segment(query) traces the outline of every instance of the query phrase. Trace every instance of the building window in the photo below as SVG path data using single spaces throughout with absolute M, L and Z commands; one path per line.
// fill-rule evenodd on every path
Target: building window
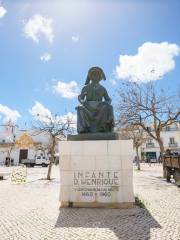
M 149 148 L 155 147 L 155 146 L 152 139 L 148 138 L 147 140 L 146 147 Z
M 170 131 L 170 126 L 166 126 L 166 131 Z
M 175 144 L 175 140 L 174 137 L 170 137 L 170 144 Z
M 147 143 L 150 144 L 152 144 L 152 139 L 148 138 L 150 139 L 147 139 Z

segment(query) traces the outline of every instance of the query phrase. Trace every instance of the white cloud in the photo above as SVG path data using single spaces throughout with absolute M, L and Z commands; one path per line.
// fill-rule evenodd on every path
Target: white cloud
M 132 81 L 143 82 L 153 81 L 157 80 L 161 78 L 167 73 L 175 68 L 175 64 L 174 57 L 179 55 L 180 51 L 180 47 L 178 45 L 174 44 L 170 44 L 167 42 L 157 43 L 147 42 L 138 48 L 138 53 L 135 55 L 120 55 L 119 60 L 119 64 L 116 68 L 116 73 L 118 78 L 121 79 L 128 79 Z
M 72 36 L 71 40 L 72 38 L 72 42 L 76 42 L 75 43 L 79 42 L 80 38 L 77 34 L 76 36 Z
M 38 43 L 39 41 L 40 36 L 42 35 L 50 42 L 48 43 L 52 43 L 54 38 L 53 28 L 52 26 L 53 20 L 50 18 L 44 17 L 39 14 L 35 14 L 25 23 L 24 28 L 23 30 L 26 38 L 31 38 L 34 42 Z
M 4 123 L 11 121 L 11 122 L 15 123 L 19 117 L 21 117 L 20 113 L 16 110 L 13 110 L 8 107 L 4 105 L 0 104 L 0 115 L 1 113 L 4 117 L 3 119 Z
M 40 102 L 36 101 L 34 106 L 30 109 L 29 110 L 30 114 L 37 120 L 41 121 L 42 122 L 49 122 L 49 121 L 52 117 L 51 111 L 43 106 Z
M 71 99 L 77 97 L 79 91 L 77 82 L 76 81 L 72 81 L 68 83 L 62 82 L 63 81 L 59 81 L 54 85 L 53 86 L 53 92 L 56 93 L 65 98 Z
M 40 56 L 40 60 L 43 61 L 48 62 L 46 61 L 50 61 L 52 57 L 50 53 L 44 53 L 44 54 Z
M 7 12 L 7 10 L 2 6 L 0 6 L 0 18 L 3 18 Z
M 57 124 L 64 123 L 68 122 L 67 121 L 71 122 L 71 127 L 75 128 L 76 127 L 77 119 L 77 115 L 70 112 L 64 115 L 55 115 L 57 116 L 52 115 L 51 111 L 42 104 L 40 102 L 36 101 L 34 106 L 30 109 L 29 110 L 30 114 L 36 119 L 34 120 L 38 120 L 43 123 L 47 123 L 47 124 L 51 122 L 51 121 Z
M 67 121 L 71 122 L 71 127 L 76 128 L 77 124 L 77 114 L 76 114 L 69 112 L 67 114 L 59 116 L 56 117 L 56 121 L 59 122 L 61 122 L 66 123 Z
M 112 85 L 116 85 L 117 83 L 115 79 L 111 79 L 109 80 Z

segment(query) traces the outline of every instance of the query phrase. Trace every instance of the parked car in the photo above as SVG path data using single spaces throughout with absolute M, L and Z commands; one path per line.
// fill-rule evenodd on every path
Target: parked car
M 23 159 L 22 158 L 21 163 L 29 167 L 39 166 L 46 167 L 47 167 L 49 163 L 49 159 L 47 157 L 40 155 L 39 155 L 34 158 L 36 159 Z
M 157 163 L 157 159 L 155 158 L 150 158 L 150 162 L 153 163 Z

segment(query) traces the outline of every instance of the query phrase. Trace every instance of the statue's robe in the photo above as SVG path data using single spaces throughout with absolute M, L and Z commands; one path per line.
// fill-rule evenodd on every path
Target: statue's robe
M 111 100 L 106 90 L 103 86 L 98 83 L 99 84 L 90 83 L 83 88 L 80 95 L 78 97 L 81 102 L 84 101 L 83 104 L 77 107 L 77 129 L 78 133 L 85 133 L 108 132 L 113 132 L 114 122 L 113 108 L 110 104 Z

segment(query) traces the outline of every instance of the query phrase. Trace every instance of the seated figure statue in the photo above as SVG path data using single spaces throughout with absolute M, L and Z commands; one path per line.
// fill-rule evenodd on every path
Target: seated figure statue
M 80 96 L 79 94 L 78 99 L 81 104 L 81 105 L 76 108 L 77 110 L 77 129 L 78 133 L 87 133 L 108 132 L 112 132 L 114 127 L 114 121 L 113 108 L 111 105 L 111 100 L 105 88 L 99 83 L 102 79 L 106 79 L 105 75 L 102 69 L 98 67 L 93 67 L 89 70 L 85 85 L 82 90 Z

